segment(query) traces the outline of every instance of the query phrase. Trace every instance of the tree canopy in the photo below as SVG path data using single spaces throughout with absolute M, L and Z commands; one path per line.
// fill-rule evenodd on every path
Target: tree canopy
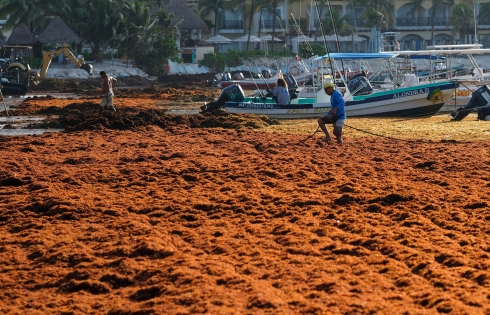
M 133 58 L 150 54 L 158 55 L 159 62 L 166 63 L 167 58 L 176 58 L 179 52 L 174 35 L 181 20 L 176 20 L 173 15 L 158 7 L 159 1 L 137 0 L 0 0 L 0 18 L 7 21 L 0 30 L 3 32 L 12 30 L 23 22 L 35 36 L 42 32 L 53 16 L 61 18 L 76 34 L 82 38 L 84 43 L 92 47 L 93 57 L 99 61 L 103 59 L 108 48 L 116 49 L 122 54 Z M 152 64 L 149 70 L 162 69 L 165 67 Z M 149 63 L 146 58 L 136 58 L 141 63 Z

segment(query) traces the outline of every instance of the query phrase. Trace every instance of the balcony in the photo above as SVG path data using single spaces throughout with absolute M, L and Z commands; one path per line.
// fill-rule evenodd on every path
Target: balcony
M 222 26 L 222 30 L 243 30 L 243 22 L 241 21 L 223 21 Z
M 484 17 L 486 18 L 477 18 L 478 28 L 483 29 L 490 29 L 490 18 L 488 17 Z
M 273 20 L 267 20 L 263 21 L 263 28 L 266 29 L 273 29 Z M 281 29 L 281 27 L 284 28 L 286 27 L 286 22 L 285 20 L 281 20 L 280 22 L 276 20 L 275 23 L 275 29 Z
M 288 26 L 290 35 L 291 34 L 295 34 L 308 33 L 308 29 L 307 27 L 306 20 L 303 18 L 298 19 L 300 20 L 296 20 L 296 24 L 297 22 L 300 29 L 300 33 L 298 33 L 298 31 L 295 26 L 295 25 L 291 20 L 290 23 Z M 276 27 L 277 29 L 277 26 Z
M 361 19 L 357 18 L 359 19 L 353 19 L 352 21 L 352 25 L 359 28 L 369 28 L 372 26 L 367 25 L 366 21 L 365 19 Z
M 432 27 L 432 18 L 396 18 L 396 27 L 401 28 L 422 27 Z M 437 27 L 444 27 L 448 24 L 449 18 L 435 18 L 434 21 L 434 26 Z

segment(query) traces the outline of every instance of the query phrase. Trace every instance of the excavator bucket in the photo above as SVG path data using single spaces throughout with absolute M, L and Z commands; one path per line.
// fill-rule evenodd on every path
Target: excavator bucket
M 36 71 L 32 71 L 29 73 L 30 77 L 30 83 L 34 85 L 38 85 L 40 83 L 39 79 L 39 75 Z
M 93 66 L 89 64 L 83 64 L 79 67 L 82 69 L 88 72 L 90 76 L 92 76 L 93 68 Z

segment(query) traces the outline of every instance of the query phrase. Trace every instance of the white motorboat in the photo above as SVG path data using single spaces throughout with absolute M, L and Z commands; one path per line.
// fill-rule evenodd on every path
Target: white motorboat
M 412 74 L 407 74 L 403 83 L 399 85 L 392 85 L 388 87 L 379 89 L 373 89 L 368 79 L 362 73 L 357 76 L 352 77 L 350 81 L 344 83 L 345 87 L 338 88 L 343 94 L 345 102 L 345 108 L 347 117 L 360 116 L 385 116 L 412 117 L 429 116 L 438 112 L 448 98 L 454 93 L 454 89 L 458 87 L 460 83 L 449 80 L 439 80 L 435 82 L 421 82 Z M 266 115 L 272 118 L 299 118 L 320 117 L 330 109 L 330 97 L 321 89 L 311 98 L 300 97 L 292 99 L 289 105 L 277 105 L 272 98 L 260 97 L 245 98 L 240 88 L 237 84 L 233 99 L 224 101 L 224 108 L 227 112 Z M 366 53 L 331 53 L 316 59 L 321 62 L 327 59 L 338 69 L 336 61 L 344 59 L 348 60 L 363 59 L 381 59 L 388 60 L 397 56 L 397 54 Z

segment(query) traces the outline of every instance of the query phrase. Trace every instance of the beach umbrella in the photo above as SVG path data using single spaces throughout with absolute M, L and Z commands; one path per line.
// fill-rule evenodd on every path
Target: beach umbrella
M 243 36 L 238 38 L 232 41 L 239 42 L 247 42 L 248 40 L 249 35 L 245 35 Z M 250 42 L 262 42 L 262 40 L 256 36 L 254 35 L 250 35 Z
M 353 36 L 354 37 L 354 41 L 357 42 L 365 41 L 366 39 L 360 36 L 356 35 Z M 352 40 L 352 36 L 348 36 L 346 36 L 350 38 L 350 40 Z
M 312 38 L 310 38 L 304 35 L 300 35 L 300 36 L 292 38 L 291 41 L 302 42 L 307 42 L 314 41 L 314 39 Z
M 324 36 L 326 41 L 329 42 L 335 42 L 337 39 L 338 38 L 334 36 L 336 35 L 326 35 Z M 319 37 L 319 40 L 321 40 L 321 37 Z
M 326 40 L 329 41 L 336 41 L 343 42 L 350 41 L 352 40 L 349 36 L 349 40 L 348 38 L 347 40 L 348 36 L 342 36 L 338 35 L 338 36 L 335 34 L 331 34 L 333 35 L 329 35 L 325 36 Z
M 265 41 L 272 41 L 272 36 L 270 35 L 266 35 L 259 38 L 262 40 Z M 274 37 L 274 41 L 277 42 L 281 42 L 282 40 L 276 37 Z
M 226 37 L 219 35 L 217 35 L 205 40 L 204 42 L 212 44 L 227 44 L 232 42 L 232 40 Z

